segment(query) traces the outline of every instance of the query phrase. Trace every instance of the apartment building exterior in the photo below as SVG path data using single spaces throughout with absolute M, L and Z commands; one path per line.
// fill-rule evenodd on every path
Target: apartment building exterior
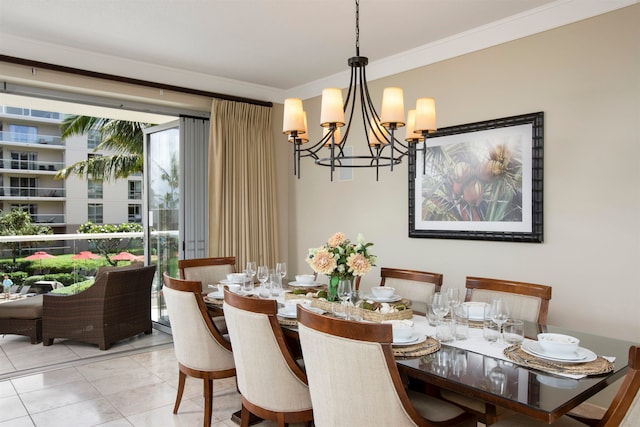
M 93 133 L 61 139 L 60 124 L 65 117 L 64 113 L 9 106 L 0 106 L 0 210 L 7 211 L 19 208 L 29 212 L 33 222 L 50 226 L 57 233 L 76 233 L 79 225 L 89 220 L 98 224 L 116 224 L 130 222 L 142 223 L 142 175 L 111 181 L 99 181 L 86 177 L 80 178 L 74 175 L 65 180 L 56 180 L 55 175 L 61 169 L 78 161 L 94 156 L 109 154 L 105 152 L 94 152 L 95 147 L 100 143 L 100 134 Z

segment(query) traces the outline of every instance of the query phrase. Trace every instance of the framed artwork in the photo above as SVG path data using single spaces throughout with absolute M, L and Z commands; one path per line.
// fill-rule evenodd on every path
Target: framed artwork
M 444 128 L 428 136 L 425 149 L 418 147 L 415 157 L 409 157 L 409 237 L 507 241 L 541 243 L 543 239 L 543 112 L 522 115 Z

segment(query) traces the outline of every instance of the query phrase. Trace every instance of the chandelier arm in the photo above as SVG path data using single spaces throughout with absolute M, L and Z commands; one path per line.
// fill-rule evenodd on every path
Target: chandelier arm
M 294 175 L 297 175 L 297 178 L 300 179 L 300 171 L 299 167 L 300 155 L 299 149 L 300 151 L 300 145 L 296 139 L 295 135 L 294 138 L 292 145 L 293 145 L 293 151 Z

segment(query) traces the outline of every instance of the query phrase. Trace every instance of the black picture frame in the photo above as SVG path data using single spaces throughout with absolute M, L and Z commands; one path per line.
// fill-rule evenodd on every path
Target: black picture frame
M 424 150 L 424 143 L 418 144 L 415 156 L 409 156 L 409 237 L 543 243 L 543 172 L 544 112 L 527 114 L 443 128 L 428 136 Z

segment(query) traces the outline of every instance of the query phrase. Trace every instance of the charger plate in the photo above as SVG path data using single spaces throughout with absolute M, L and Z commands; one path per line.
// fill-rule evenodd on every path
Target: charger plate
M 522 349 L 520 344 L 516 344 L 506 348 L 503 353 L 507 358 L 517 364 L 539 370 L 545 372 L 561 374 L 582 375 L 599 375 L 613 371 L 613 363 L 601 356 L 597 356 L 595 360 L 587 362 L 566 363 L 566 362 L 560 363 L 541 358 L 526 352 Z
M 441 346 L 440 342 L 435 339 L 431 337 L 427 337 L 427 339 L 418 343 L 411 345 L 392 347 L 394 356 L 397 358 L 412 358 L 424 356 L 435 352 L 439 350 Z

